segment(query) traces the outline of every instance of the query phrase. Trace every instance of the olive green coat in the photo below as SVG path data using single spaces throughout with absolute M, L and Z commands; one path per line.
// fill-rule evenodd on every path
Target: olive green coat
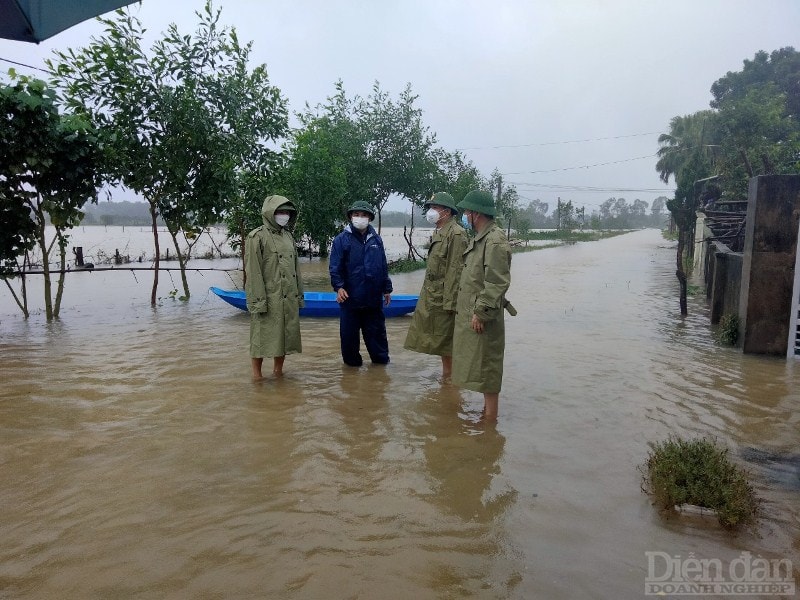
M 250 232 L 246 238 L 245 255 L 246 282 L 245 287 L 247 307 L 251 315 L 250 338 L 250 356 L 256 358 L 282 356 L 302 352 L 299 315 L 299 309 L 304 306 L 303 287 L 298 266 L 298 258 L 293 236 L 288 229 L 279 226 L 274 219 L 275 210 L 280 206 L 289 205 L 293 211 L 288 227 L 292 227 L 297 215 L 295 206 L 284 197 L 272 195 L 265 200 L 262 209 L 263 225 Z
M 404 345 L 406 349 L 433 355 L 452 356 L 454 322 L 459 281 L 463 264 L 463 253 L 467 246 L 468 237 L 463 228 L 454 218 L 450 218 L 445 225 L 433 233 L 427 259 L 425 278 Z
M 465 263 L 461 275 L 457 303 L 457 311 L 455 319 L 452 382 L 461 387 L 478 392 L 497 393 L 501 390 L 505 342 L 504 309 L 507 303 L 505 295 L 510 285 L 511 251 L 505 234 L 492 220 L 470 243 L 463 255 Z M 471 327 L 471 320 L 474 313 L 484 324 L 484 333 L 478 334 Z

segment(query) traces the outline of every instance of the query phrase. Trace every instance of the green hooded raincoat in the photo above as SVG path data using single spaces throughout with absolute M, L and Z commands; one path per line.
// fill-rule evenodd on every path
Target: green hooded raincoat
M 250 355 L 254 358 L 273 357 L 302 352 L 299 309 L 304 306 L 303 287 L 298 266 L 298 259 L 294 239 L 288 228 L 281 227 L 275 221 L 275 212 L 279 207 L 292 209 L 288 227 L 293 225 L 297 216 L 297 210 L 293 203 L 284 197 L 275 195 L 266 198 L 262 208 L 263 225 L 248 233 L 245 249 L 246 293 L 247 308 L 251 315 L 250 340 Z
M 470 243 L 463 255 L 465 262 L 459 285 L 453 344 L 453 365 L 452 380 L 454 384 L 470 390 L 488 393 L 499 393 L 501 388 L 505 342 L 504 311 L 507 303 L 505 295 L 510 285 L 511 250 L 505 235 L 495 222 L 491 221 Z M 484 323 L 484 332 L 478 335 L 470 326 L 473 313 Z
M 425 278 L 404 345 L 406 349 L 433 355 L 452 356 L 454 323 L 459 282 L 463 265 L 463 253 L 467 246 L 468 235 L 454 217 L 450 218 L 445 225 L 433 233 L 427 259 Z

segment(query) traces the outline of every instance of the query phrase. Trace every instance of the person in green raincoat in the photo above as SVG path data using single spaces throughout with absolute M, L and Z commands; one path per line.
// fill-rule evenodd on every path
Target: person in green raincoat
M 435 226 L 428 253 L 425 278 L 406 338 L 404 348 L 418 352 L 441 356 L 443 381 L 449 380 L 452 372 L 453 333 L 459 281 L 463 264 L 463 253 L 467 246 L 468 235 L 455 218 L 458 213 L 454 198 L 445 191 L 433 195 L 423 207 L 427 221 Z
M 504 308 L 512 315 L 516 314 L 505 295 L 510 285 L 511 250 L 504 232 L 493 220 L 496 213 L 492 194 L 475 190 L 468 193 L 457 207 L 463 211 L 462 222 L 476 233 L 463 255 L 464 265 L 459 282 L 453 344 L 453 383 L 463 388 L 484 393 L 484 418 L 489 421 L 496 421 L 502 380 L 505 343 Z
M 263 225 L 248 233 L 245 247 L 246 303 L 251 316 L 250 335 L 250 350 L 252 373 L 254 380 L 262 379 L 262 366 L 264 357 L 273 357 L 273 376 L 282 376 L 285 355 L 302 352 L 300 330 L 299 311 L 304 305 L 303 287 L 298 266 L 298 257 L 294 239 L 290 231 L 297 218 L 297 210 L 294 204 L 284 196 L 272 195 L 265 199 L 262 209 Z

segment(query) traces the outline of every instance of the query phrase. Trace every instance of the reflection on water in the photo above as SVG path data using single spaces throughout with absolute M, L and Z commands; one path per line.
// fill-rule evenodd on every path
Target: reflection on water
M 447 385 L 426 394 L 422 400 L 426 418 L 412 430 L 422 441 L 427 469 L 433 480 L 435 501 L 441 504 L 443 511 L 457 515 L 465 521 L 484 524 L 493 522 L 514 499 L 516 492 L 512 489 L 493 494 L 491 487 L 493 476 L 500 472 L 499 462 L 502 456 L 506 438 L 493 427 L 482 428 L 464 417 L 454 418 L 462 398 L 455 387 Z
M 324 597 L 447 598 L 635 598 L 643 595 L 647 550 L 730 561 L 745 550 L 769 558 L 788 558 L 800 566 L 800 503 L 791 476 L 792 463 L 773 458 L 797 456 L 800 373 L 795 362 L 744 355 L 713 343 L 703 298 L 691 298 L 689 318 L 678 317 L 673 248 L 656 232 L 642 231 L 607 240 L 514 255 L 510 296 L 520 314 L 509 319 L 505 374 L 498 425 L 484 428 L 478 420 L 483 397 L 438 383 L 439 359 L 403 350 L 409 317 L 387 320 L 392 362 L 386 366 L 342 367 L 336 319 L 303 319 L 303 354 L 287 357 L 285 378 L 250 382 L 247 349 L 248 317 L 205 292 L 208 286 L 234 287 L 238 274 L 191 272 L 194 295 L 187 304 L 164 298 L 156 309 L 148 307 L 150 283 L 124 273 L 74 274 L 68 283 L 61 321 L 47 325 L 39 314 L 24 323 L 5 295 L 0 295 L 0 598 L 320 598 Z M 708 522 L 661 518 L 640 491 L 638 466 L 647 458 L 648 442 L 673 434 L 715 436 L 754 469 L 757 492 L 764 498 L 764 517 L 757 531 L 730 535 Z M 300 266 L 309 289 L 327 289 L 325 261 L 306 261 Z M 397 293 L 417 293 L 423 272 L 395 276 Z

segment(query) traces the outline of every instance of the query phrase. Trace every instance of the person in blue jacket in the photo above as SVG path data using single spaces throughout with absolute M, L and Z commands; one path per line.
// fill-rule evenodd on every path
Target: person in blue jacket
M 388 265 L 382 239 L 370 224 L 375 216 L 374 208 L 366 201 L 356 201 L 347 209 L 348 223 L 344 230 L 333 241 L 329 262 L 330 280 L 340 306 L 340 332 L 341 352 L 344 363 L 350 366 L 360 367 L 363 361 L 359 350 L 361 334 L 372 363 L 385 364 L 389 362 L 388 344 L 383 307 L 390 305 L 393 288 L 388 271 Z

